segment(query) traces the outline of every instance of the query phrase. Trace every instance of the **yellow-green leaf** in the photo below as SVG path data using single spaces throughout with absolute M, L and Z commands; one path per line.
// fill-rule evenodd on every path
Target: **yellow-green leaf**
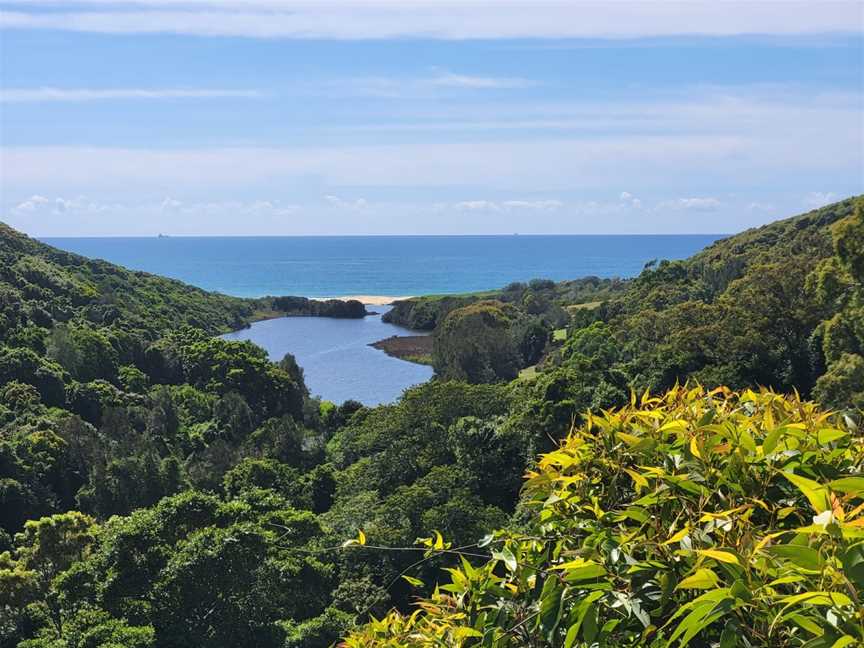
M 444 550 L 444 542 L 442 534 L 436 530 L 435 532 L 435 540 L 433 544 L 433 548 L 437 550 Z
M 625 468 L 624 470 L 633 480 L 635 484 L 637 492 L 640 492 L 643 487 L 648 489 L 649 483 L 646 478 L 637 472 L 630 469 Z
M 829 490 L 824 486 L 813 480 L 788 472 L 784 472 L 783 476 L 792 483 L 803 493 L 817 513 L 832 509 Z
M 695 436 L 691 437 L 690 444 L 690 448 L 691 454 L 698 458 L 703 458 L 699 450 L 697 440 Z
M 417 587 L 421 587 L 424 585 L 423 581 L 417 578 L 405 575 L 402 575 L 402 578 L 407 582 L 413 586 Z
M 856 644 L 857 640 L 853 637 L 849 635 L 844 635 L 838 639 L 832 644 L 831 648 L 845 648 Z
M 690 530 L 688 525 L 684 527 L 673 535 L 668 539 L 660 544 L 663 546 L 677 542 L 679 542 L 688 535 Z
M 858 497 L 864 497 L 864 477 L 844 477 L 829 482 L 831 489 L 838 492 L 844 493 Z
M 706 549 L 704 550 L 698 550 L 697 553 L 702 556 L 714 559 L 720 562 L 732 564 L 740 564 L 737 556 L 731 552 L 719 550 Z
M 813 591 L 781 598 L 779 602 L 790 606 L 799 603 L 806 603 L 812 605 L 825 605 L 842 607 L 852 605 L 851 599 L 846 595 L 840 592 L 820 591 Z
M 705 568 L 699 568 L 695 573 L 682 580 L 676 587 L 676 589 L 712 589 L 717 587 L 719 583 L 718 577 L 712 570 Z

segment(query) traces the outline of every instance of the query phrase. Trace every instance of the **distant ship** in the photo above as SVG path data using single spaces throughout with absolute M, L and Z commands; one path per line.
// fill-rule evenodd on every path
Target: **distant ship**
M 157 238 L 170 238 L 170 236 L 162 233 L 157 234 Z

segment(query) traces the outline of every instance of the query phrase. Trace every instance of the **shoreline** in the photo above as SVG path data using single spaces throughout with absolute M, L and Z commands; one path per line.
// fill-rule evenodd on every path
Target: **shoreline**
M 382 351 L 389 356 L 405 361 L 425 365 L 432 365 L 433 337 L 428 335 L 394 335 L 367 345 Z
M 352 300 L 361 302 L 365 305 L 378 306 L 392 305 L 396 301 L 414 298 L 408 295 L 404 296 L 370 295 L 343 295 L 345 296 L 327 297 L 309 297 L 309 299 L 317 301 L 325 301 L 332 300 L 347 301 Z

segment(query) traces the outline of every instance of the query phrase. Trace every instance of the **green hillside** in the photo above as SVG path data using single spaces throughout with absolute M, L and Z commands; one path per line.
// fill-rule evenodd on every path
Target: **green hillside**
M 516 398 L 524 423 L 537 425 L 551 437 L 569 435 L 529 465 L 519 516 L 473 545 L 437 532 L 418 543 L 426 560 L 446 558 L 454 566 L 428 579 L 410 580 L 422 596 L 412 610 L 396 610 L 349 633 L 344 648 L 449 646 L 534 647 L 659 647 L 680 646 L 837 648 L 864 644 L 864 370 L 864 217 L 860 200 L 851 200 L 720 241 L 691 259 L 647 269 L 626 291 L 571 327 L 567 340 L 533 381 L 523 382 Z M 724 383 L 745 387 L 760 384 L 817 396 L 841 412 L 822 411 L 816 404 L 762 389 L 729 390 Z M 463 317 L 457 309 L 444 318 Z M 492 354 L 480 352 L 492 367 Z M 595 413 L 579 416 L 590 405 Z
M 858 422 L 864 401 L 864 222 L 852 199 L 726 239 L 685 261 L 662 262 L 623 286 L 577 280 L 567 289 L 545 283 L 518 287 L 521 299 L 472 298 L 435 320 L 437 379 L 408 391 L 395 403 L 369 409 L 350 401 L 340 405 L 311 399 L 291 355 L 275 365 L 253 344 L 223 341 L 212 334 L 247 321 L 264 302 L 229 298 L 61 252 L 3 228 L 0 349 L 0 648 L 256 646 L 268 648 L 326 648 L 354 631 L 351 646 L 618 646 L 665 645 L 678 627 L 675 610 L 703 612 L 685 631 L 694 646 L 829 646 L 855 633 L 862 606 L 848 591 L 860 592 L 861 541 L 846 528 L 860 526 L 864 454 Z M 760 384 L 818 399 L 840 412 L 830 415 L 795 398 L 752 393 Z M 755 540 L 808 527 L 776 541 L 779 548 L 766 558 Z M 541 357 L 533 377 L 509 380 L 529 359 Z M 729 593 L 716 601 L 700 599 L 702 582 Z M 785 607 L 794 596 L 817 592 L 811 606 Z M 418 597 L 432 596 L 423 615 L 407 617 Z M 647 389 L 667 397 L 630 401 Z M 676 389 L 687 380 L 702 382 L 706 388 Z M 308 307 L 287 297 L 282 309 Z M 387 623 L 364 626 L 374 615 Z M 814 516 L 826 524 L 809 530 Z
M 253 314 L 253 302 L 207 292 L 180 282 L 140 272 L 131 271 L 103 261 L 89 259 L 51 247 L 28 237 L 0 222 L 0 301 L 2 305 L 0 333 L 6 339 L 19 335 L 27 335 L 27 329 L 34 326 L 50 328 L 55 323 L 77 319 L 95 326 L 113 326 L 153 338 L 179 325 L 191 325 L 213 332 L 223 332 L 241 327 Z

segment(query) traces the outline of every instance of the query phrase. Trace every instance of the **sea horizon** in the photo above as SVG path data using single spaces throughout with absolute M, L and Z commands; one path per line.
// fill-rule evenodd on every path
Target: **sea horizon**
M 260 297 L 268 295 L 293 295 L 316 298 L 362 295 L 388 297 L 462 293 L 499 289 L 513 282 L 525 282 L 538 278 L 560 281 L 577 279 L 588 276 L 628 278 L 637 275 L 650 260 L 684 259 L 725 236 L 700 234 L 512 235 L 446 235 L 205 237 L 43 237 L 40 241 L 89 258 L 102 259 L 135 270 L 170 277 L 208 290 L 240 297 Z
M 150 235 L 119 235 L 55 236 L 29 235 L 34 239 L 50 244 L 51 241 L 64 240 L 109 239 L 143 239 L 147 240 L 155 238 L 200 239 L 270 239 L 274 238 L 301 239 L 382 238 L 456 238 L 549 237 L 599 238 L 604 237 L 681 237 L 700 236 L 729 237 L 737 232 L 718 233 L 714 232 L 704 233 L 695 232 L 673 233 L 591 233 L 577 234 L 555 233 L 516 233 L 468 234 L 276 234 L 246 234 L 242 235 L 224 234 L 209 235 L 199 234 L 172 234 L 158 233 Z

